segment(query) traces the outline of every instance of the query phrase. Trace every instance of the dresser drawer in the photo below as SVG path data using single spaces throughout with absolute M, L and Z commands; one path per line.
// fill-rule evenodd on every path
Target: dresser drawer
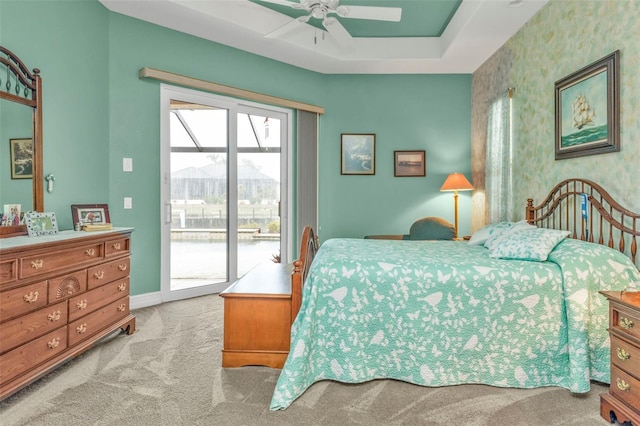
M 0 322 L 4 321 L 11 318 L 39 309 L 47 304 L 47 281 L 37 283 L 0 293 Z
M 630 374 L 640 380 L 640 347 L 634 345 L 626 341 L 619 338 L 612 334 L 611 337 L 611 363 L 620 369 Z
M 8 259 L 0 261 L 0 284 L 16 281 L 18 277 L 17 275 L 18 267 L 17 268 L 18 263 L 17 259 Z
M 119 320 L 125 317 L 129 314 L 129 298 L 125 297 L 108 305 L 69 324 L 68 333 L 69 346 L 72 346 L 91 336 Z
M 105 242 L 105 257 L 111 257 L 122 254 L 129 254 L 130 250 L 130 238 L 122 238 L 115 240 L 110 240 Z
M 0 353 L 3 353 L 31 340 L 53 331 L 55 329 L 66 325 L 67 321 L 67 305 L 65 301 L 55 305 L 46 307 L 34 312 L 4 323 L 0 329 Z
M 58 301 L 63 300 L 83 292 L 87 289 L 87 270 L 82 270 L 73 273 L 48 280 L 48 288 L 49 302 L 54 303 Z
M 48 334 L 10 351 L 0 356 L 0 383 L 6 382 L 29 370 L 62 352 L 67 348 L 67 327 L 62 327 Z
M 611 370 L 611 376 L 610 393 L 620 400 L 624 401 L 632 406 L 637 407 L 640 400 L 640 381 L 622 370 L 612 365 Z
M 69 300 L 69 320 L 73 321 L 106 305 L 129 294 L 129 278 L 127 277 L 102 286 L 75 297 Z
M 610 310 L 610 326 L 620 334 L 631 336 L 640 341 L 640 311 L 634 311 L 623 306 L 622 305 L 612 304 Z
M 50 252 L 32 256 L 24 257 L 20 259 L 20 278 L 25 278 L 63 269 L 74 268 L 72 267 L 82 266 L 103 258 L 103 243 L 93 243 L 93 244 L 81 246 L 69 249 Z
M 88 273 L 88 289 L 92 289 L 118 279 L 126 277 L 129 275 L 130 264 L 130 260 L 127 256 L 127 258 L 118 259 L 95 267 L 89 268 Z

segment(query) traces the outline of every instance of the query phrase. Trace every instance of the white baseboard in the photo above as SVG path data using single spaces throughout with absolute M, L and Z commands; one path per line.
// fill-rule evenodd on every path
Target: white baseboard
M 130 310 L 132 310 L 161 304 L 162 302 L 161 292 L 154 292 L 152 293 L 147 293 L 139 295 L 130 296 Z

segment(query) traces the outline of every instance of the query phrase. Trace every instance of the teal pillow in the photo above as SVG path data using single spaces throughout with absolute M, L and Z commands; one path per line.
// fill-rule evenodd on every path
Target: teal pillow
M 550 252 L 563 240 L 571 233 L 568 231 L 539 228 L 533 229 L 523 229 L 510 233 L 493 245 L 489 252 L 489 256 L 494 258 L 536 261 L 546 261 Z
M 444 219 L 436 217 L 425 217 L 414 222 L 410 228 L 409 237 L 410 240 L 453 240 L 456 234 L 454 225 Z

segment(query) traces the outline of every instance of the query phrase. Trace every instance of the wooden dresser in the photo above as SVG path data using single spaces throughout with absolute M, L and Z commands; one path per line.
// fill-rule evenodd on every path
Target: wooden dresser
M 606 291 L 601 293 L 609 300 L 609 331 L 611 343 L 611 381 L 609 392 L 601 395 L 601 401 L 600 412 L 602 417 L 609 422 L 618 424 L 640 426 L 640 292 L 632 292 Z
M 95 342 L 119 329 L 131 334 L 135 331 L 135 317 L 129 313 L 130 244 L 133 228 L 115 228 L 109 231 L 89 232 L 63 231 L 55 235 L 35 237 L 15 237 L 0 240 L 0 400 L 4 399 L 48 372 L 63 362 L 90 348 Z

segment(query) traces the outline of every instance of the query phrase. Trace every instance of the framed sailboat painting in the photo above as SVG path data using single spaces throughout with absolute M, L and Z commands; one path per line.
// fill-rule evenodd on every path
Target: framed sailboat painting
M 609 55 L 556 82 L 555 87 L 555 160 L 620 151 L 619 108 L 619 50 Z

